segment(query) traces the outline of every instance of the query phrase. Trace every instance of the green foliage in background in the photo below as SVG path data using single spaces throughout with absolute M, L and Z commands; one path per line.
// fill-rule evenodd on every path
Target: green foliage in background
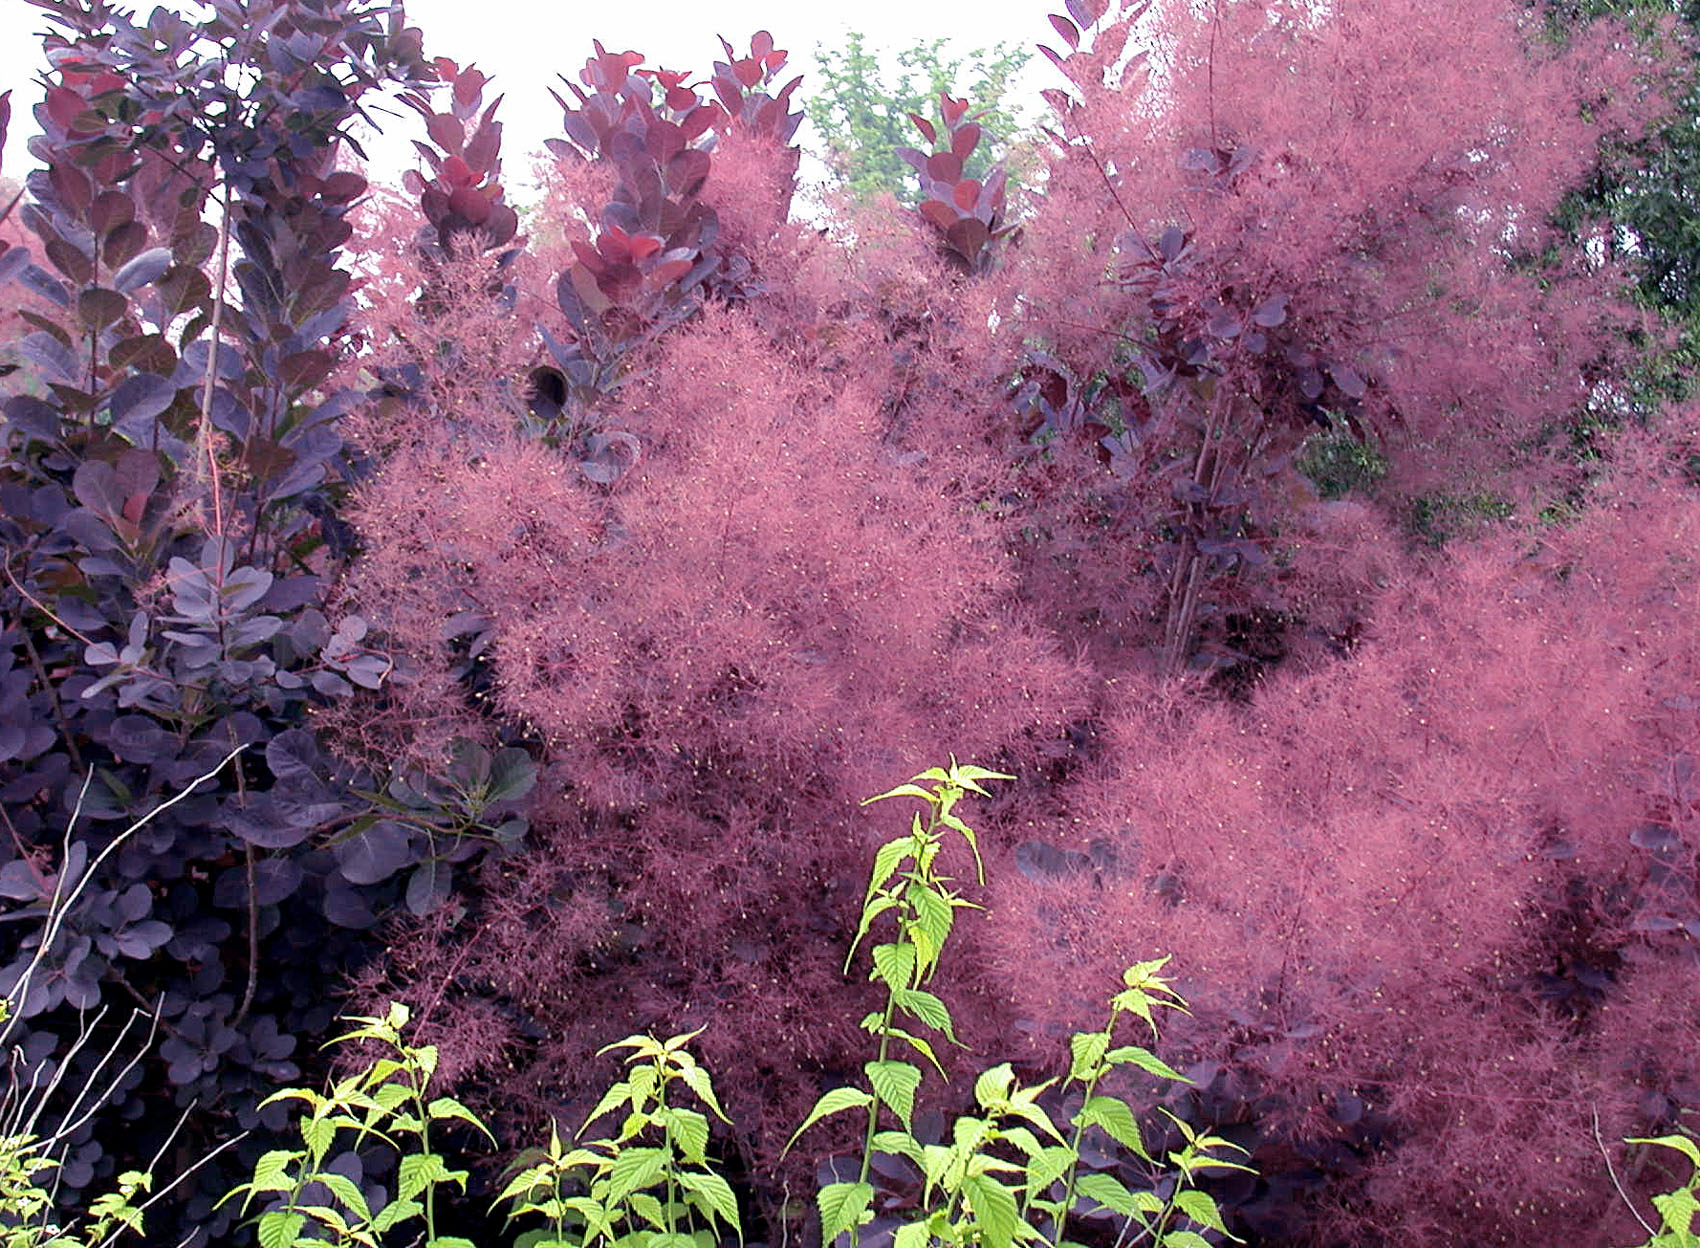
M 864 1065 L 867 1090 L 848 1085 L 824 1093 L 791 1140 L 832 1114 L 865 1109 L 867 1121 L 857 1180 L 828 1183 L 818 1194 L 823 1248 L 845 1234 L 853 1247 L 881 1200 L 872 1179 L 875 1153 L 909 1161 L 925 1184 L 921 1204 L 895 1231 L 894 1248 L 1012 1248 L 1017 1244 L 1064 1244 L 1069 1214 L 1107 1208 L 1123 1218 L 1134 1242 L 1184 1248 L 1207 1244 L 1200 1229 L 1227 1235 L 1216 1201 L 1195 1184 L 1207 1169 L 1251 1169 L 1226 1155 L 1239 1147 L 1164 1112 L 1185 1142 L 1160 1161 L 1147 1149 L 1133 1106 L 1100 1090 L 1101 1081 L 1116 1067 L 1131 1066 L 1166 1082 L 1190 1082 L 1141 1045 L 1115 1044 L 1118 1022 L 1131 1013 L 1157 1034 L 1155 1011 L 1187 1008 L 1161 971 L 1167 959 L 1129 966 L 1103 1031 L 1074 1034 L 1065 1092 L 1078 1085 L 1081 1099 L 1064 1135 L 1040 1099 L 1057 1081 L 1023 1087 L 1007 1062 L 982 1072 L 973 1089 L 978 1111 L 955 1118 L 944 1142 L 929 1142 L 914 1134 L 915 1094 L 925 1078 L 922 1066 L 893 1057 L 895 1041 L 944 1075 L 926 1031 L 957 1044 L 948 1007 L 924 988 L 938 968 L 957 910 L 980 908 L 957 893 L 936 862 L 946 835 L 954 830 L 966 842 L 982 875 L 977 836 L 954 810 L 966 793 L 985 794 L 980 781 L 1014 778 L 952 760 L 866 802 L 908 797 L 923 801 L 926 813 L 914 813 L 909 831 L 878 850 L 850 958 L 878 920 L 895 919 L 895 940 L 872 946 L 870 980 L 884 987 L 885 1007 L 862 1019 L 862 1028 L 878 1039 L 878 1057 Z M 1080 1174 L 1084 1137 L 1093 1127 L 1149 1166 L 1149 1186 L 1131 1190 L 1111 1174 Z
M 908 114 L 937 118 L 939 93 L 968 98 L 972 111 L 988 110 L 980 122 L 989 140 L 969 159 L 966 175 L 980 179 L 997 159 L 1008 157 L 1027 125 L 1012 94 L 1015 79 L 1032 54 L 1002 43 L 961 56 L 949 55 L 941 38 L 895 54 L 896 74 L 860 33 L 850 32 L 842 49 L 817 48 L 815 56 L 820 80 L 808 115 L 824 147 L 823 158 L 837 183 L 861 198 L 889 191 L 901 199 L 913 199 L 919 188 L 914 171 L 892 153 L 899 146 L 918 146 L 920 137 Z M 1020 183 L 1021 161 L 1015 160 L 1009 170 L 1013 182 Z

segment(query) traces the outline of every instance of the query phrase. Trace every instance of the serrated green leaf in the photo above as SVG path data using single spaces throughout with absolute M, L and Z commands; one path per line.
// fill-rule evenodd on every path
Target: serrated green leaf
M 495 1200 L 496 1204 L 527 1196 L 538 1188 L 553 1190 L 554 1167 L 549 1163 L 545 1162 L 530 1166 L 520 1171 L 509 1179 Z
M 912 1135 L 903 1132 L 886 1130 L 878 1132 L 870 1139 L 870 1148 L 874 1151 L 907 1158 L 920 1167 L 924 1164 L 921 1147 Z
M 398 1195 L 402 1200 L 420 1195 L 429 1186 L 451 1180 L 452 1176 L 442 1157 L 435 1154 L 407 1154 L 400 1159 L 398 1174 Z
M 629 1063 L 647 1058 L 654 1058 L 662 1056 L 664 1049 L 663 1043 L 651 1036 L 635 1034 L 605 1045 L 596 1052 L 598 1056 L 624 1049 L 634 1050 L 625 1060 Z
M 494 1143 L 494 1136 L 476 1115 L 457 1100 L 446 1096 L 436 1098 L 429 1103 L 427 1113 L 432 1120 L 447 1120 L 454 1119 L 466 1122 L 481 1132 Z
M 1136 1119 L 1130 1108 L 1118 1098 L 1098 1095 L 1085 1102 L 1076 1117 L 1076 1122 L 1083 1127 L 1097 1125 L 1118 1142 L 1143 1158 L 1150 1159 L 1141 1138 Z
M 870 899 L 865 905 L 855 935 L 851 943 L 843 968 L 843 973 L 848 973 L 856 951 L 874 921 L 882 914 L 898 905 L 896 899 L 886 896 Z
M 731 1121 L 723 1111 L 717 1099 L 708 1070 L 700 1065 L 693 1064 L 680 1069 L 680 1075 L 693 1094 L 721 1121 L 730 1124 Z
M 915 1092 L 922 1080 L 922 1071 L 909 1063 L 893 1060 L 866 1062 L 864 1070 L 875 1096 L 894 1111 L 907 1131 L 912 1130 L 912 1117 Z
M 257 1237 L 262 1248 L 293 1248 L 306 1224 L 306 1216 L 298 1212 L 279 1210 L 261 1214 L 258 1220 Z
M 1134 1045 L 1118 1047 L 1108 1052 L 1104 1059 L 1107 1064 L 1114 1066 L 1132 1064 L 1153 1075 L 1170 1081 L 1190 1084 L 1192 1081 L 1169 1066 L 1144 1047 Z
M 628 1102 L 631 1098 L 631 1089 L 630 1084 L 622 1080 L 610 1086 L 574 1137 L 581 1136 L 590 1125 L 617 1107 Z
M 325 1185 L 338 1200 L 349 1209 L 352 1214 L 362 1222 L 370 1221 L 372 1215 L 364 1195 L 356 1184 L 345 1176 L 334 1172 L 325 1171 L 315 1175 L 316 1180 Z
M 944 1077 L 945 1073 L 932 1047 L 927 1041 L 908 1032 L 893 1026 L 884 1029 L 884 1034 L 890 1037 L 905 1042 L 921 1055 Z M 882 1015 L 873 1015 L 876 1020 L 882 1019 Z
M 705 1024 L 692 1030 L 671 1036 L 662 1043 L 662 1050 L 676 1061 L 689 1044 L 706 1030 L 707 1025 Z M 684 1054 L 685 1060 L 695 1060 Z
M 301 1120 L 297 1127 L 306 1147 L 307 1153 L 313 1164 L 312 1168 L 317 1169 L 334 1141 L 338 1128 L 335 1120 L 315 1115 Z
M 1064 1139 L 1063 1134 L 1056 1128 L 1043 1108 L 1036 1104 L 1022 1103 L 1019 1094 L 1005 1110 L 1009 1115 L 1024 1120 L 1060 1144 Z M 1052 1081 L 1047 1081 L 1046 1085 L 1040 1085 L 1041 1090 Z
M 588 1243 L 594 1235 L 612 1239 L 614 1233 L 612 1223 L 608 1212 L 601 1203 L 588 1197 L 570 1197 L 561 1201 L 562 1209 L 580 1214 L 585 1223 L 586 1236 L 584 1242 Z
M 912 840 L 907 837 L 900 837 L 887 842 L 877 850 L 865 895 L 865 905 L 885 886 L 912 852 Z
M 983 885 L 985 880 L 983 863 L 977 841 L 977 835 L 972 828 L 955 816 L 946 813 L 941 815 L 940 822 L 956 830 L 963 838 L 971 849 L 976 867 L 976 880 Z
M 786 1146 L 785 1152 L 789 1151 L 796 1141 L 808 1128 L 824 1118 L 850 1109 L 867 1107 L 873 1103 L 873 1097 L 859 1088 L 847 1086 L 827 1091 L 818 1101 L 802 1124 L 793 1134 Z
M 892 998 L 899 1009 L 942 1034 L 953 1043 L 957 1043 L 948 1010 L 941 999 L 927 991 L 912 989 L 892 992 Z
M 393 1200 L 377 1213 L 371 1222 L 371 1231 L 380 1236 L 394 1227 L 414 1218 L 423 1216 L 424 1208 L 420 1201 L 410 1198 Z
M 817 1194 L 817 1203 L 821 1217 L 822 1241 L 823 1248 L 828 1248 L 839 1234 L 853 1230 L 867 1220 L 874 1190 L 869 1183 L 856 1182 L 852 1183 L 834 1183 L 822 1187 Z
M 1216 1201 L 1206 1193 L 1195 1189 L 1179 1191 L 1173 1196 L 1174 1204 L 1191 1220 L 1210 1229 L 1226 1234 L 1228 1230 L 1223 1223 Z
M 665 1178 L 668 1157 L 667 1150 L 660 1148 L 628 1148 L 614 1159 L 608 1171 L 608 1188 L 603 1198 L 606 1204 L 613 1206 L 626 1199 L 630 1194 L 658 1183 Z
M 912 796 L 932 804 L 935 795 L 928 790 L 911 781 L 900 785 L 883 793 L 863 799 L 860 804 L 864 806 L 880 801 L 901 796 Z M 943 779 L 942 772 L 939 778 Z
M 1656 1195 L 1651 1198 L 1653 1205 L 1660 1215 L 1664 1230 L 1685 1237 L 1681 1242 L 1683 1248 L 1687 1248 L 1687 1241 L 1692 1239 L 1691 1230 L 1696 1213 L 1700 1211 L 1700 1201 L 1691 1188 L 1681 1187 L 1667 1193 Z M 1664 1237 L 1658 1243 L 1663 1248 Z
M 641 1191 L 632 1194 L 627 1203 L 630 1210 L 649 1225 L 658 1229 L 664 1229 L 666 1224 L 665 1210 L 660 1200 L 650 1193 Z
M 871 977 L 896 989 L 909 989 L 916 985 L 917 952 L 916 947 L 905 942 L 875 945 L 871 952 L 874 970 Z
M 1005 1127 L 1002 1132 L 1002 1137 L 1005 1142 L 1017 1149 L 1027 1158 L 1035 1156 L 1044 1148 L 1032 1132 L 1023 1127 Z
M 1070 1080 L 1086 1082 L 1105 1059 L 1110 1039 L 1108 1034 L 1101 1032 L 1074 1033 L 1070 1038 L 1071 1064 L 1069 1075 Z
M 679 1171 L 677 1178 L 682 1188 L 697 1199 L 694 1203 L 712 1220 L 717 1219 L 733 1228 L 742 1243 L 741 1226 L 735 1194 L 727 1181 L 720 1175 L 707 1171 Z
M 425 1248 L 477 1248 L 476 1244 L 472 1241 L 463 1237 L 453 1236 L 439 1236 L 426 1241 Z
M 1042 1148 L 1030 1158 L 1027 1167 L 1027 1182 L 1029 1190 L 1036 1193 L 1044 1191 L 1065 1175 L 1076 1162 L 1076 1154 L 1069 1147 L 1058 1145 Z
M 391 1082 L 378 1087 L 368 1096 L 356 1095 L 351 1098 L 360 1108 L 377 1109 L 387 1113 L 392 1113 L 412 1100 L 412 1089 L 405 1084 L 400 1082 Z
M 296 1182 L 290 1173 L 291 1167 L 305 1156 L 300 1151 L 282 1150 L 272 1150 L 263 1154 L 255 1164 L 251 1183 L 245 1186 L 253 1193 L 292 1191 Z M 245 1200 L 244 1209 L 248 1206 Z
M 1160 1240 L 1164 1248 L 1214 1248 L 1206 1238 L 1191 1230 L 1180 1229 L 1167 1231 Z
M 629 1098 L 634 1112 L 641 1112 L 653 1096 L 660 1083 L 660 1076 L 653 1066 L 639 1065 L 630 1070 L 627 1079 L 629 1090 Z
M 1090 1172 L 1077 1178 L 1075 1189 L 1078 1195 L 1094 1203 L 1124 1216 L 1132 1216 L 1136 1207 L 1134 1196 L 1121 1182 L 1109 1174 L 1101 1172 Z
M 1014 1081 L 1013 1071 L 1009 1063 L 1003 1063 L 985 1070 L 977 1079 L 974 1090 L 975 1099 L 981 1108 L 988 1110 L 1008 1102 Z
M 952 1122 L 954 1150 L 964 1161 L 978 1153 L 995 1133 L 993 1125 L 989 1120 L 962 1114 Z
M 918 883 L 911 883 L 906 891 L 906 899 L 913 909 L 916 918 L 908 933 L 917 953 L 916 982 L 925 982 L 936 968 L 953 926 L 954 909 L 949 899 L 934 889 Z
M 1700 1170 L 1700 1148 L 1692 1138 L 1678 1133 L 1654 1138 L 1643 1137 L 1627 1139 L 1625 1142 L 1632 1145 L 1656 1145 L 1676 1150 L 1684 1154 Z
M 1020 1221 L 1018 1205 L 1015 1195 L 1008 1187 L 985 1174 L 970 1174 L 964 1178 L 961 1191 L 962 1197 L 972 1210 L 978 1225 L 980 1243 L 987 1248 L 1012 1248 Z
M 435 1074 L 439 1060 L 437 1047 L 433 1045 L 423 1045 L 411 1050 L 413 1059 L 423 1073 L 424 1078 L 420 1085 L 422 1090 Z
M 658 1115 L 663 1123 L 666 1138 L 672 1142 L 687 1163 L 697 1165 L 705 1164 L 709 1135 L 709 1127 L 707 1117 L 697 1111 L 679 1108 L 671 1108 L 663 1112 L 665 1116 Z
M 903 1224 L 895 1232 L 893 1248 L 927 1248 L 931 1239 L 931 1230 L 927 1220 Z
M 955 1159 L 955 1150 L 942 1145 L 930 1144 L 922 1147 L 922 1166 L 926 1187 L 929 1192 L 941 1183 Z

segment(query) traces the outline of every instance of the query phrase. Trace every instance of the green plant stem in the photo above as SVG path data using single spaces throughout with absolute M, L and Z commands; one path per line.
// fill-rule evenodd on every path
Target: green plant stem
M 880 1101 L 876 1096 L 869 1106 L 863 1153 L 858 1182 L 867 1183 L 870 1172 L 874 1138 L 877 1132 L 877 1123 Z M 895 1008 L 895 995 L 888 986 L 887 1000 L 882 1021 L 877 1060 L 883 1064 L 888 1058 L 890 1040 L 889 1033 Z M 852 1230 L 852 1244 L 857 1239 Z
M 880 1100 L 876 1097 L 870 1104 L 863 1153 L 858 1182 L 867 1183 L 870 1172 L 873 1141 L 876 1134 Z M 890 1031 L 896 1006 L 895 991 L 888 982 L 887 998 L 879 1031 L 880 1036 L 877 1061 L 883 1064 L 889 1057 Z M 925 848 L 934 840 L 938 823 L 938 809 L 935 805 L 924 831 L 916 839 L 916 860 L 918 865 L 924 861 Z M 913 918 L 911 903 L 905 899 L 903 905 L 907 914 L 899 920 L 899 943 L 906 941 Z M 852 1230 L 852 1246 L 856 1243 L 857 1236 Z M 917 950 L 917 973 L 919 966 L 919 955 Z
M 1073 1132 L 1068 1146 L 1073 1159 L 1067 1171 L 1064 1194 L 1053 1231 L 1053 1241 L 1060 1243 L 1068 1214 L 1072 1208 L 1078 1174 L 1081 1142 L 1086 1128 L 1083 1121 L 1077 1120 L 1073 1125 Z M 1095 1067 L 1085 1084 L 1082 1107 L 1091 1102 L 1104 1069 L 1104 1065 L 1101 1060 Z M 1113 1040 L 1114 1030 L 1120 1011 L 1112 1006 L 1109 1022 L 1104 1032 L 1107 1050 Z
M 420 1125 L 419 1134 L 421 1152 L 428 1156 L 432 1151 L 429 1140 L 429 1128 L 430 1116 L 425 1096 L 427 1082 L 430 1076 L 422 1070 L 410 1071 L 410 1090 Z M 426 1183 L 423 1194 L 427 1244 L 436 1240 L 435 1211 L 434 1195 L 437 1184 L 432 1181 Z

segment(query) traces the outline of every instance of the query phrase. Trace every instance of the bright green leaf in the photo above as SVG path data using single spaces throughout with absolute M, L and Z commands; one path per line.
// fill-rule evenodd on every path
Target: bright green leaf
M 883 1062 L 871 1061 L 865 1064 L 864 1070 L 875 1095 L 895 1112 L 907 1131 L 912 1129 L 912 1116 L 915 1092 L 922 1080 L 922 1073 L 920 1069 L 906 1062 L 888 1060 Z
M 867 1220 L 869 1207 L 874 1195 L 874 1189 L 869 1183 L 834 1183 L 822 1187 L 817 1194 L 817 1203 L 821 1217 L 822 1241 L 823 1248 L 829 1248 L 832 1242 L 839 1234 L 853 1230 Z
M 848 1086 L 827 1091 L 818 1101 L 800 1127 L 793 1133 L 784 1151 L 788 1152 L 795 1142 L 810 1126 L 827 1117 L 849 1109 L 867 1107 L 873 1103 L 873 1097 L 859 1088 Z
M 1015 1194 L 1007 1187 L 988 1176 L 971 1174 L 963 1180 L 962 1196 L 974 1213 L 980 1234 L 980 1242 L 987 1248 L 1012 1248 L 1020 1218 Z
M 1117 1047 L 1106 1054 L 1104 1060 L 1111 1066 L 1132 1064 L 1155 1076 L 1175 1082 L 1188 1083 L 1193 1082 L 1163 1062 L 1148 1050 L 1139 1045 Z
M 1195 1189 L 1179 1191 L 1174 1196 L 1174 1204 L 1191 1220 L 1210 1229 L 1226 1234 L 1227 1230 L 1222 1221 L 1216 1201 L 1206 1193 Z
M 424 1192 L 429 1186 L 449 1180 L 451 1174 L 441 1156 L 434 1154 L 407 1154 L 400 1159 L 398 1174 L 398 1194 L 401 1199 L 412 1198 Z
M 701 1165 L 706 1163 L 706 1152 L 709 1140 L 709 1128 L 706 1116 L 693 1110 L 683 1109 L 668 1109 L 663 1120 L 666 1137 L 678 1150 L 681 1156 L 690 1164 Z
M 258 1221 L 257 1237 L 262 1248 L 294 1248 L 298 1238 L 306 1223 L 304 1214 L 291 1211 L 271 1211 L 261 1215 Z
M 712 1172 L 680 1171 L 676 1177 L 685 1191 L 698 1198 L 702 1210 L 712 1218 L 717 1218 L 733 1228 L 741 1242 L 741 1225 L 735 1196 L 731 1187 L 723 1177 Z
M 1008 1101 L 1014 1080 L 1013 1072 L 1009 1063 L 1003 1063 L 985 1070 L 977 1079 L 974 1091 L 975 1099 L 982 1109 L 990 1110 Z
M 1129 1107 L 1117 1098 L 1099 1095 L 1087 1100 L 1076 1117 L 1076 1122 L 1082 1126 L 1098 1126 L 1118 1142 L 1143 1158 L 1149 1157 L 1143 1144 L 1135 1117 Z
M 683 1068 L 680 1072 L 682 1078 L 688 1087 L 709 1110 L 723 1122 L 730 1124 L 730 1120 L 723 1111 L 716 1097 L 709 1073 L 703 1066 L 693 1064 Z
M 664 1148 L 628 1148 L 614 1159 L 608 1174 L 608 1190 L 604 1200 L 610 1205 L 616 1204 L 634 1192 L 651 1186 L 664 1180 L 669 1153 Z
M 475 1114 L 459 1102 L 449 1097 L 440 1097 L 431 1101 L 428 1107 L 429 1117 L 434 1120 L 458 1119 L 472 1125 L 494 1143 L 494 1136 Z
M 1132 1216 L 1136 1207 L 1134 1196 L 1121 1182 L 1109 1174 L 1101 1172 L 1090 1172 L 1079 1177 L 1076 1183 L 1076 1190 L 1079 1195 L 1101 1206 L 1124 1216 Z

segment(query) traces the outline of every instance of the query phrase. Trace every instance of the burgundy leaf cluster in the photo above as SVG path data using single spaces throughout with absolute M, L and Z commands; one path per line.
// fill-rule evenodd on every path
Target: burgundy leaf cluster
M 986 271 L 995 260 L 997 245 L 1018 231 L 1014 224 L 1005 224 L 1007 177 L 1001 165 L 991 170 L 983 181 L 965 176 L 965 168 L 981 138 L 980 113 L 970 115 L 968 101 L 941 92 L 939 101 L 943 126 L 942 147 L 939 130 L 927 119 L 911 114 L 912 122 L 935 150 L 930 155 L 911 148 L 899 148 L 896 153 L 917 171 L 924 198 L 918 212 L 940 232 L 945 255 L 964 272 L 975 274 Z
M 518 215 L 504 201 L 500 161 L 501 123 L 494 119 L 501 97 L 483 106 L 483 88 L 489 80 L 472 65 L 463 69 L 447 57 L 434 60 L 437 84 L 448 87 L 448 112 L 435 112 L 429 96 L 416 91 L 403 99 L 423 117 L 431 145 L 415 140 L 415 147 L 434 175 L 429 179 L 417 171 L 408 171 L 403 180 L 407 190 L 418 196 L 421 211 L 436 234 L 435 243 L 444 255 L 454 253 L 456 238 L 472 238 L 480 251 L 501 247 L 513 240 L 518 228 Z

